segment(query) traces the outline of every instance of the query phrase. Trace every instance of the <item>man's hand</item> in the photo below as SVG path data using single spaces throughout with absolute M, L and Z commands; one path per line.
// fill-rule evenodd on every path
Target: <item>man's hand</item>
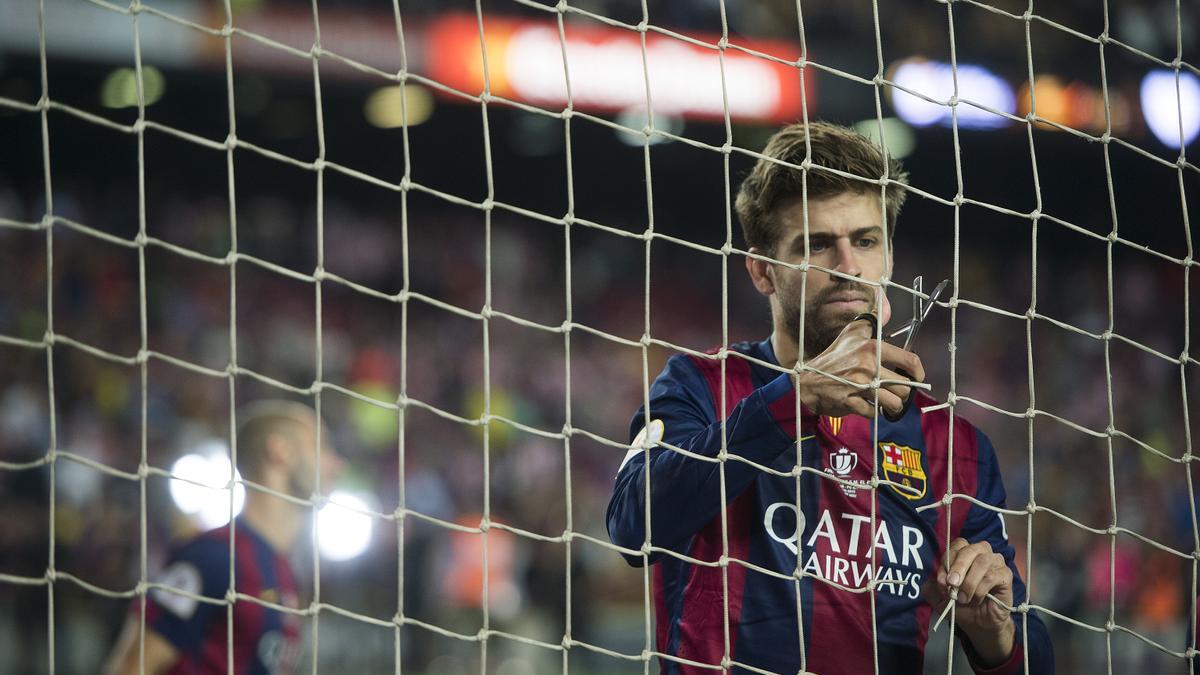
M 829 347 L 820 355 L 807 362 L 813 368 L 857 384 L 869 384 L 876 376 L 876 342 L 871 321 L 857 320 L 849 323 Z M 818 372 L 804 371 L 798 376 L 801 399 L 807 407 L 818 415 L 841 416 L 852 413 L 868 417 L 875 416 L 874 393 L 870 388 L 857 388 L 826 376 Z M 925 373 L 919 357 L 897 346 L 884 342 L 880 346 L 880 368 L 877 373 L 880 379 L 924 382 Z M 879 390 L 879 405 L 890 415 L 899 414 L 912 387 L 899 384 L 885 384 Z M 890 306 L 884 294 L 880 309 L 880 325 L 885 325 L 890 317 Z M 896 370 L 903 370 L 912 377 L 899 374 Z
M 1015 625 L 1008 609 L 1000 606 L 988 597 L 989 593 L 1009 607 L 1013 602 L 1013 574 L 1001 554 L 995 553 L 987 541 L 971 544 L 961 537 L 950 542 L 948 551 L 939 569 L 936 583 L 927 584 L 927 598 L 936 614 L 942 611 L 949 599 L 952 587 L 958 589 L 954 620 L 974 647 L 985 667 L 999 665 L 1011 655 L 1015 639 Z

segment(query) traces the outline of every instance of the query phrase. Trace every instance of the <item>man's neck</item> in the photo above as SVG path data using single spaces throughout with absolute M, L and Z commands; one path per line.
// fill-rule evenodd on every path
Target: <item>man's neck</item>
M 798 343 L 785 331 L 776 326 L 770 338 L 772 349 L 779 365 L 785 368 L 791 368 L 795 367 L 798 357 Z
M 282 554 L 288 554 L 297 536 L 302 521 L 303 509 L 295 504 L 267 494 L 258 494 L 248 491 L 244 507 L 240 518 L 258 533 L 273 549 Z

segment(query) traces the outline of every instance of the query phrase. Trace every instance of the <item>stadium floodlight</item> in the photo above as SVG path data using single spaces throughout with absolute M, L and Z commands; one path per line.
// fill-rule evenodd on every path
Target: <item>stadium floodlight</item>
M 177 508 L 203 529 L 211 529 L 228 523 L 230 502 L 228 488 L 231 472 L 227 446 L 220 440 L 207 440 L 198 445 L 193 451 L 179 458 L 173 465 L 171 471 L 173 476 L 169 485 L 170 494 Z M 245 499 L 245 488 L 240 482 L 241 474 L 234 469 L 233 477 L 238 482 L 235 487 L 233 508 L 235 516 L 241 512 Z
M 329 500 L 318 512 L 317 525 L 320 553 L 326 558 L 336 561 L 348 560 L 363 554 L 369 546 L 372 536 L 373 525 L 371 517 L 362 512 L 370 509 L 367 500 L 362 496 L 344 491 L 334 491 L 330 496 Z
M 403 93 L 399 85 L 391 85 L 374 90 L 368 97 L 364 105 L 364 114 L 369 123 L 378 128 L 398 128 L 406 124 L 411 127 L 423 123 L 431 116 L 434 104 L 432 95 L 427 88 L 414 84 L 406 84 Z
M 137 93 L 137 74 L 133 68 L 118 68 L 111 72 L 105 79 L 101 85 L 100 97 L 102 105 L 107 108 L 117 108 L 134 107 L 138 106 Z M 142 70 L 144 104 L 148 106 L 153 104 L 161 98 L 165 89 L 165 79 L 159 69 L 145 65 Z
M 1140 88 L 1140 99 L 1144 118 L 1153 135 L 1166 146 L 1177 149 L 1188 145 L 1200 135 L 1200 78 L 1189 72 L 1181 71 L 1178 75 L 1178 91 L 1176 83 L 1176 72 L 1168 69 L 1157 69 L 1149 72 L 1143 77 Z
M 957 73 L 958 97 L 959 101 L 969 101 L 1008 114 L 1015 114 L 1016 98 L 1013 88 L 1003 79 L 982 66 L 960 63 L 954 68 L 951 64 L 915 57 L 893 64 L 890 80 L 898 86 L 890 89 L 892 104 L 898 116 L 910 124 L 921 127 L 939 124 L 948 127 L 951 123 L 951 106 L 941 102 L 950 100 L 955 93 L 955 73 Z M 1007 118 L 969 103 L 960 103 L 957 107 L 958 127 L 968 129 L 993 129 L 1007 125 Z M 901 87 L 934 100 L 929 100 L 905 91 Z

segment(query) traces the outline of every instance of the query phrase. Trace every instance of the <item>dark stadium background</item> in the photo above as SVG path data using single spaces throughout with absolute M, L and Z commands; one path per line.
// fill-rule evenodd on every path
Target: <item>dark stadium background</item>
M 896 239 L 897 283 L 923 273 L 927 284 L 952 275 L 957 232 L 961 298 L 1024 315 L 1036 272 L 1038 313 L 1098 334 L 1108 328 L 1108 244 L 1042 218 L 1037 224 L 1035 266 L 1031 221 L 976 206 L 949 207 L 913 194 L 903 210 Z M 53 231 L 53 278 L 48 280 L 45 232 L 0 227 L 0 335 L 37 341 L 46 331 L 46 286 L 53 283 L 54 331 L 114 353 L 133 356 L 139 348 L 138 253 L 56 225 Z M 1030 331 L 1037 408 L 1102 432 L 1109 424 L 1109 391 L 1116 428 L 1178 459 L 1188 449 L 1184 396 L 1195 437 L 1200 374 L 1113 339 L 1107 362 L 1103 343 L 1038 318 Z M 1043 212 L 1106 237 L 1117 220 L 1120 237 L 1179 259 L 1189 256 L 1185 217 L 1196 231 L 1198 172 L 1164 167 L 1114 143 L 1108 145 L 1114 200 L 1110 204 L 1103 145 L 1039 126 L 1032 133 Z M 1011 508 L 1034 501 L 1096 529 L 1110 525 L 1110 444 L 1043 416 L 1033 420 L 1032 476 L 1027 422 L 960 401 L 959 410 L 989 433 L 1001 457 Z M 138 580 L 139 485 L 60 458 L 55 508 L 56 567 L 104 588 L 128 591 Z M 48 129 L 55 214 L 131 241 L 139 230 L 136 138 L 51 110 Z M 218 258 L 230 249 L 226 154 L 150 130 L 145 135 L 146 233 Z M 57 445 L 124 471 L 137 471 L 141 431 L 139 371 L 57 345 L 54 364 Z M 229 362 L 229 270 L 150 247 L 145 252 L 149 348 L 218 370 Z M 316 175 L 240 149 L 233 154 L 240 252 L 310 275 L 317 254 Z M 238 363 L 298 388 L 315 380 L 313 286 L 244 262 L 237 264 Z M 386 293 L 402 290 L 401 194 L 326 170 L 323 190 L 326 270 Z M 1108 621 L 1110 539 L 1042 512 L 1007 522 L 1021 558 L 1033 546 L 1032 601 L 1097 627 Z M 474 312 L 484 306 L 484 212 L 413 191 L 406 197 L 411 290 Z M 400 391 L 401 307 L 326 281 L 323 285 L 324 379 L 387 401 Z M 1176 358 L 1188 342 L 1196 345 L 1196 276 L 1177 264 L 1118 242 L 1111 247 L 1113 331 Z M 408 411 L 405 442 L 408 508 L 476 526 L 483 507 L 482 434 L 414 407 Z M 497 209 L 491 215 L 493 308 L 555 327 L 566 319 L 564 228 Z M 408 395 L 467 418 L 482 413 L 482 323 L 412 299 L 406 328 Z M 572 320 L 635 341 L 644 333 L 645 242 L 577 225 L 571 227 Z M 492 103 L 487 108 L 495 199 L 558 218 L 568 209 L 562 122 Z M 549 536 L 563 534 L 567 513 L 562 444 L 496 422 L 491 429 L 491 506 L 494 519 Z M 565 421 L 564 338 L 495 318 L 490 321 L 492 411 L 540 429 L 560 431 Z M 651 335 L 696 350 L 721 343 L 721 257 L 655 239 L 649 258 Z M 1124 534 L 1116 538 L 1115 621 L 1175 650 L 1185 650 L 1194 564 Z M 650 147 L 654 231 L 714 247 L 724 245 L 728 214 L 722 155 L 676 142 Z M 636 234 L 648 226 L 644 150 L 619 142 L 612 129 L 578 117 L 571 122 L 575 215 Z M 636 656 L 644 647 L 642 575 L 603 547 L 578 539 L 572 545 L 571 638 Z M 957 310 L 956 392 L 1020 414 L 1030 407 L 1026 322 L 961 305 Z M 1117 436 L 1110 441 L 1118 523 L 1183 552 L 1195 549 L 1185 470 Z M 576 329 L 571 336 L 571 424 L 622 443 L 644 386 L 641 352 Z M 164 468 L 200 439 L 229 437 L 227 382 L 150 360 L 147 443 L 150 464 Z M 487 196 L 481 107 L 438 98 L 430 119 L 410 130 L 412 180 L 478 203 Z M 470 636 L 481 628 L 480 610 L 452 588 L 465 565 L 448 530 L 409 517 L 404 545 L 404 614 Z M 491 627 L 558 645 L 565 631 L 565 546 L 511 536 L 511 568 L 492 573 L 510 581 L 519 605 L 493 614 Z M 363 98 L 382 83 L 327 77 L 321 83 L 327 158 L 396 184 L 405 172 L 401 130 L 374 128 L 363 119 Z M 349 466 L 345 484 L 373 494 L 383 513 L 398 505 L 395 416 L 329 391 L 322 406 Z M 970 198 L 1028 214 L 1036 205 L 1027 127 L 1011 124 L 999 130 L 958 132 L 963 193 Z M 0 344 L 0 461 L 25 462 L 44 456 L 50 439 L 45 352 Z M 0 471 L 0 573 L 41 578 L 49 565 L 49 470 Z M 246 72 L 267 93 L 253 111 L 237 111 L 238 137 L 307 162 L 317 157 L 315 107 L 310 77 Z M 377 521 L 371 549 L 359 559 L 321 563 L 321 601 L 387 621 L 397 612 L 397 537 L 394 525 Z M 129 606 L 61 580 L 54 584 L 56 673 L 95 672 Z M 37 223 L 45 213 L 40 116 L 0 106 L 0 218 Z M 867 77 L 876 71 L 871 3 L 802 3 L 812 59 Z M 223 70 L 164 68 L 166 91 L 147 117 L 220 142 L 229 131 Z M 46 587 L 0 584 L 0 673 L 47 672 Z M 1024 26 L 961 2 L 953 5 L 959 59 L 983 63 L 1018 85 L 1025 76 Z M 394 632 L 322 611 L 317 655 L 323 672 L 391 672 Z M 570 443 L 573 530 L 606 540 L 603 513 L 622 451 L 576 435 Z M 884 64 L 913 55 L 947 58 L 946 5 L 933 2 L 880 0 Z M 136 109 L 104 110 L 96 92 L 116 63 L 51 54 L 48 72 L 51 99 L 130 124 Z M 954 136 L 946 126 L 915 129 L 915 148 L 905 161 L 916 187 L 952 200 L 957 180 Z M 476 672 L 479 645 L 407 626 L 401 637 L 404 672 Z M 1097 47 L 1034 24 L 1035 69 L 1100 86 Z M 1174 2 L 1112 4 L 1114 35 L 1140 27 L 1149 52 L 1174 59 Z M 770 329 L 767 307 L 745 279 L 740 255 L 728 258 L 729 339 L 762 339 Z M 872 90 L 819 72 L 813 117 L 850 124 L 875 116 Z M 732 35 L 795 40 L 794 4 L 726 2 Z M 1106 636 L 1049 617 L 1061 672 L 1093 672 L 1107 664 Z M 171 503 L 164 478 L 149 478 L 148 555 L 151 569 L 189 526 Z M 939 307 L 917 345 L 937 397 L 950 389 L 950 310 Z M 0 96 L 34 104 L 40 95 L 37 54 L 0 44 Z M 489 640 L 489 672 L 558 672 L 562 655 L 501 638 Z M 720 32 L 717 2 L 649 2 L 650 22 L 680 31 Z M 1183 665 L 1121 631 L 1111 634 L 1113 671 L 1183 672 Z M 1100 2 L 1037 3 L 1035 11 L 1094 36 L 1103 28 Z M 1106 50 L 1110 89 L 1132 91 L 1150 64 L 1112 46 Z M 572 648 L 572 672 L 641 672 L 643 665 Z M 413 32 L 444 8 L 473 11 L 471 3 L 401 2 L 401 12 Z M 717 147 L 726 141 L 723 124 L 688 120 L 680 134 Z M 773 127 L 735 122 L 733 145 L 758 150 Z M 1176 157 L 1135 119 L 1127 140 L 1170 162 Z M 588 2 L 591 11 L 636 24 L 639 2 Z M 390 23 L 387 2 L 320 2 Z M 1184 3 L 1184 60 L 1196 62 L 1195 13 Z M 945 671 L 944 630 L 929 643 L 927 672 Z M 486 15 L 548 16 L 514 3 L 489 3 Z M 241 376 L 238 400 L 280 393 Z M 752 161 L 735 151 L 728 172 L 734 188 Z M 657 345 L 648 352 L 651 379 L 671 352 Z M 295 562 L 308 579 L 313 565 L 303 545 Z M 892 291 L 897 316 L 907 315 L 907 298 Z M 266 3 L 304 13 L 308 4 Z M 1020 14 L 1023 3 L 996 3 Z

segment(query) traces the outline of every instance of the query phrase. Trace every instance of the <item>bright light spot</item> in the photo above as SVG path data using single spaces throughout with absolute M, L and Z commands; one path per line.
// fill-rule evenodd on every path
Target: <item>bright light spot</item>
M 637 147 L 641 147 L 647 143 L 651 145 L 670 142 L 672 139 L 656 134 L 651 134 L 648 138 L 642 131 L 648 124 L 644 106 L 634 106 L 619 113 L 615 119 L 615 123 L 637 131 L 636 133 L 621 130 L 617 130 L 617 137 L 624 144 Z M 683 118 L 678 116 L 655 112 L 654 117 L 654 126 L 656 131 L 662 131 L 676 135 L 680 135 L 684 128 Z
M 102 105 L 107 108 L 136 107 L 138 103 L 137 96 L 137 72 L 131 68 L 120 68 L 111 72 L 102 83 L 100 95 Z M 162 97 L 165 87 L 165 79 L 159 70 L 151 66 L 142 66 L 143 90 L 145 105 L 152 105 Z
M 948 101 L 954 94 L 954 71 L 949 64 L 912 57 L 893 66 L 891 79 L 895 84 L 928 97 L 933 101 L 911 94 L 896 87 L 890 89 L 893 107 L 901 119 L 915 126 L 928 126 L 936 123 L 946 126 L 951 125 L 951 107 L 934 101 Z M 1016 99 L 1012 88 L 1001 78 L 979 65 L 957 64 L 958 97 L 1012 115 L 1016 108 Z M 1001 127 L 1009 122 L 1005 117 L 962 102 L 956 107 L 959 128 L 991 129 Z
M 1190 72 L 1180 71 L 1177 97 L 1175 72 L 1171 70 L 1161 69 L 1149 72 L 1142 80 L 1140 94 L 1143 115 L 1150 130 L 1159 141 L 1173 149 L 1188 145 L 1200 134 L 1200 78 Z M 1180 141 L 1180 128 L 1182 124 L 1182 145 Z
M 229 522 L 230 497 L 228 488 L 231 466 L 226 447 L 222 442 L 213 440 L 203 443 L 192 453 L 185 455 L 175 462 L 171 470 L 172 475 L 178 477 L 170 479 L 169 490 L 172 498 L 178 508 L 206 530 L 221 526 Z M 241 512 L 245 499 L 245 487 L 239 483 L 234 490 L 234 516 Z M 240 474 L 235 470 L 232 476 L 240 482 Z
M 434 104 L 432 95 L 427 88 L 410 83 L 405 85 L 403 96 L 399 85 L 388 86 L 376 90 L 369 95 L 364 106 L 364 113 L 369 123 L 378 128 L 398 128 L 404 126 L 406 113 L 408 126 L 415 126 L 427 120 L 432 113 Z
M 326 558 L 337 561 L 349 560 L 362 554 L 368 548 L 372 534 L 373 523 L 371 517 L 355 510 L 370 510 L 367 501 L 361 497 L 344 491 L 335 491 L 330 495 L 329 502 L 318 511 L 317 524 L 320 552 Z
M 888 153 L 892 158 L 901 159 L 909 155 L 915 147 L 916 141 L 915 135 L 912 129 L 900 119 L 892 117 L 882 118 L 883 133 L 887 144 Z M 858 122 L 854 126 L 855 131 L 876 143 L 880 144 L 880 121 L 875 119 L 869 119 Z

